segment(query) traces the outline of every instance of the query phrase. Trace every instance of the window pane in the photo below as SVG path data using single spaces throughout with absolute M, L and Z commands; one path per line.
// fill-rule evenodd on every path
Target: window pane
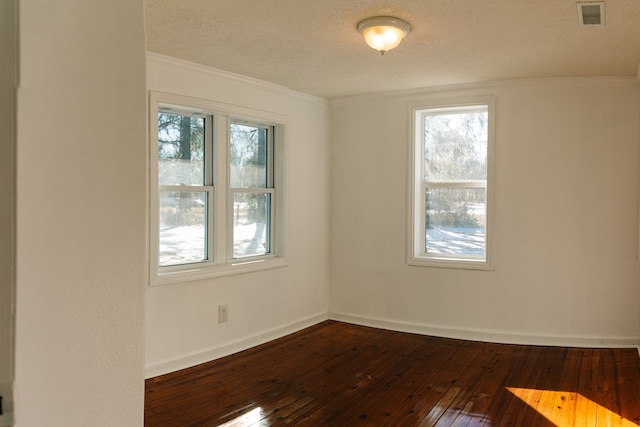
M 487 180 L 487 169 L 488 113 L 485 112 L 428 115 L 424 115 L 425 125 L 424 131 L 425 155 L 425 181 L 438 182 L 450 180 Z
M 271 229 L 270 231 L 271 194 L 265 193 L 241 193 L 235 192 L 233 198 L 233 258 L 264 255 L 271 252 L 270 241 Z
M 207 249 L 207 230 L 206 221 L 208 206 L 207 192 L 169 191 L 159 191 L 160 206 L 159 217 L 159 265 L 164 266 L 204 261 L 208 259 Z
M 159 112 L 158 117 L 158 185 L 204 185 L 204 156 L 205 118 L 164 112 Z
M 230 124 L 230 188 L 267 188 L 269 185 L 268 178 L 267 157 L 268 130 L 265 128 L 253 126 L 237 124 Z
M 486 218 L 486 190 L 482 188 L 431 188 L 426 189 L 425 199 L 426 215 L 426 231 L 425 250 L 427 254 L 452 254 L 484 259 L 485 253 Z

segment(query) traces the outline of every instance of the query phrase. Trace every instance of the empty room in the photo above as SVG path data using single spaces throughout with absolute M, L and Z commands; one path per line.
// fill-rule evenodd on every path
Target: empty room
M 3 1 L 2 132 L 7 142 L 2 148 L 2 286 L 0 297 L 0 426 L 428 426 L 528 425 L 533 426 L 640 426 L 640 85 L 640 3 L 629 0 L 586 1 L 294 0 L 136 0 Z

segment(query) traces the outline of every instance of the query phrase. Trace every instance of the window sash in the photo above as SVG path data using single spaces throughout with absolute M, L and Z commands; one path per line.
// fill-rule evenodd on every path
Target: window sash
M 276 192 L 275 188 L 232 188 L 229 192 L 229 234 L 230 237 L 227 249 L 229 257 L 233 262 L 238 260 L 247 261 L 269 257 L 273 257 L 277 252 L 275 236 L 276 220 L 275 210 L 277 205 Z M 265 227 L 265 254 L 237 256 L 235 251 L 236 239 L 236 218 L 234 196 L 237 194 L 246 194 L 269 195 L 269 206 L 266 212 Z
M 266 130 L 266 143 L 265 174 L 265 181 L 264 186 L 254 187 L 245 187 L 248 188 L 274 188 L 274 148 L 275 126 L 233 118 L 229 122 L 229 149 L 231 149 L 231 139 L 230 137 L 231 133 L 230 128 L 234 125 L 239 125 L 248 127 L 252 127 L 258 129 Z M 232 181 L 231 172 L 232 170 L 231 159 L 229 155 L 228 165 L 229 171 L 229 176 L 228 181 L 231 188 L 244 188 L 242 187 L 231 187 Z
M 203 194 L 207 197 L 202 207 L 203 221 L 203 255 L 202 259 L 172 263 L 162 261 L 163 254 L 161 249 L 163 243 L 161 213 L 163 209 L 168 209 L 177 217 L 179 211 L 174 211 L 172 207 L 164 208 L 159 202 L 158 207 L 158 258 L 158 271 L 165 272 L 178 269 L 182 266 L 189 265 L 210 263 L 215 261 L 213 249 L 214 230 L 212 224 L 212 220 L 215 211 L 212 206 L 214 204 L 215 194 L 213 187 L 209 186 L 160 186 L 158 192 L 158 198 L 161 202 L 163 193 L 180 193 Z M 192 201 L 189 201 L 189 210 L 197 207 L 191 205 Z
M 180 107 L 172 106 L 163 104 L 158 106 L 158 115 L 163 114 L 179 115 L 184 117 L 201 119 L 204 121 L 203 126 L 204 130 L 203 139 L 203 145 L 202 174 L 199 178 L 199 183 L 194 184 L 185 182 L 170 184 L 159 184 L 162 185 L 184 185 L 193 186 L 212 185 L 213 175 L 213 160 L 212 156 L 213 148 L 213 133 L 215 118 L 212 114 L 206 114 L 199 112 L 186 110 Z M 160 170 L 160 159 L 156 151 L 156 162 L 159 174 Z M 156 132 L 156 140 L 159 146 L 158 133 Z M 160 183 L 160 176 L 156 175 L 157 182 Z
M 442 182 L 434 183 L 423 183 L 420 189 L 420 211 L 422 215 L 420 223 L 420 233 L 416 250 L 420 257 L 446 260 L 447 259 L 453 259 L 475 261 L 486 261 L 487 251 L 487 227 L 486 222 L 488 206 L 486 200 L 487 186 L 485 181 L 470 181 L 468 182 L 456 182 L 446 183 Z M 427 248 L 429 245 L 427 223 L 428 217 L 426 201 L 427 192 L 431 189 L 477 189 L 484 190 L 485 196 L 485 200 L 484 209 L 482 213 L 485 219 L 484 226 L 484 238 L 482 243 L 483 251 L 482 255 L 478 254 L 468 254 L 457 252 L 445 253 L 429 252 Z M 460 237 L 464 240 L 464 233 L 461 233 Z M 450 247 L 446 249 L 452 250 Z

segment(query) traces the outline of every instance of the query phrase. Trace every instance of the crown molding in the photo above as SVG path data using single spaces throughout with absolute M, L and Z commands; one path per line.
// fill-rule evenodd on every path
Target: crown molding
M 206 77 L 228 80 L 252 87 L 256 89 L 273 93 L 301 101 L 315 104 L 328 105 L 327 99 L 295 91 L 283 86 L 273 83 L 226 71 L 184 60 L 152 52 L 147 52 L 147 63 L 154 63 L 163 66 L 175 67 L 188 70 Z

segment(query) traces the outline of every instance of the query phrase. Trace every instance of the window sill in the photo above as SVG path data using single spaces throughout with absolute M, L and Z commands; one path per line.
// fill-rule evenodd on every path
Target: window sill
M 176 271 L 157 274 L 151 276 L 150 286 L 156 286 L 176 284 L 194 281 L 221 277 L 254 272 L 283 267 L 288 265 L 285 259 L 280 257 L 272 257 L 274 258 L 246 261 L 238 261 L 233 263 L 217 265 L 203 266 L 194 265 L 192 269 L 183 269 Z
M 452 258 L 443 259 L 433 258 L 411 258 L 406 261 L 409 266 L 429 267 L 442 268 L 458 269 L 473 270 L 481 270 L 490 271 L 494 270 L 493 265 L 489 262 L 485 260 L 478 260 L 459 258 L 460 259 Z

